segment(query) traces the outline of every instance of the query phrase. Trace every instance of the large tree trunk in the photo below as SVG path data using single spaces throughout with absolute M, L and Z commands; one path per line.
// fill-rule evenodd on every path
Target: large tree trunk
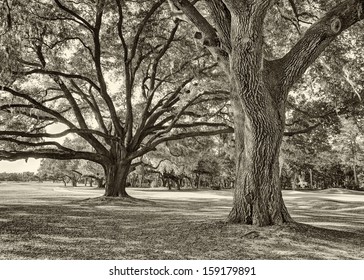
M 127 182 L 127 178 L 130 170 L 131 164 L 130 162 L 124 162 L 120 161 L 112 165 L 111 164 L 105 167 L 106 180 L 105 185 L 105 192 L 104 196 L 115 197 L 129 197 L 129 196 L 126 191 Z
M 261 1 L 255 5 L 235 4 L 236 14 L 232 14 L 232 45 L 230 75 L 232 102 L 234 113 L 237 171 L 236 183 L 233 207 L 229 216 L 229 220 L 236 223 L 242 223 L 263 226 L 278 224 L 282 224 L 291 220 L 283 201 L 280 184 L 279 171 L 279 154 L 285 126 L 285 98 L 276 98 L 284 95 L 277 83 L 276 78 L 271 71 L 265 71 L 262 44 L 263 46 L 262 30 L 265 11 L 268 7 L 268 1 Z M 251 9 L 248 14 L 245 10 L 246 8 Z
M 284 119 L 278 118 L 279 110 L 274 109 L 273 106 L 268 110 L 258 110 L 256 114 L 249 114 L 247 109 L 241 110 L 239 102 L 240 99 L 236 97 L 232 102 L 233 104 L 236 130 L 235 135 L 236 149 L 237 173 L 233 207 L 229 215 L 229 221 L 236 223 L 252 224 L 260 226 L 279 224 L 291 221 L 290 217 L 284 204 L 281 193 L 279 170 L 279 154 L 283 133 L 284 123 Z M 242 112 L 247 112 L 243 116 Z

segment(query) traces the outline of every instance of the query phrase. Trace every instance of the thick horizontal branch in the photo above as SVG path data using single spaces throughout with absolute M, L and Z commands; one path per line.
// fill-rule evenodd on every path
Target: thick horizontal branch
M 73 150 L 63 146 L 57 142 L 53 141 L 35 142 L 23 141 L 16 139 L 8 137 L 0 137 L 0 142 L 2 141 L 12 143 L 29 147 L 37 147 L 54 146 L 61 150 L 72 152 L 73 152 Z
M 60 160 L 83 159 L 102 164 L 108 163 L 108 158 L 101 155 L 88 152 L 75 151 L 71 152 L 67 152 L 62 150 L 52 149 L 39 149 L 41 150 L 23 151 L 10 151 L 0 150 L 0 159 L 3 160 L 13 161 L 21 159 L 36 158 L 34 159 L 48 158 Z
M 177 123 L 175 126 L 175 128 L 192 128 L 204 126 L 209 127 L 225 127 L 230 129 L 230 125 L 229 127 L 226 123 L 221 123 L 203 122 L 195 122 L 191 123 Z

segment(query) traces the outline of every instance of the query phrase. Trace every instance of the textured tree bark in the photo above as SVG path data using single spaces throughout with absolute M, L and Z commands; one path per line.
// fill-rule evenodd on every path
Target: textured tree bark
M 229 215 L 229 220 L 234 223 L 240 223 L 251 224 L 262 226 L 281 224 L 292 221 L 283 201 L 281 191 L 279 173 L 279 153 L 283 135 L 284 122 L 277 120 L 278 109 L 272 108 L 266 111 L 261 111 L 260 114 L 249 114 L 247 110 L 243 110 L 239 109 L 239 100 L 237 97 L 233 102 L 236 131 L 235 129 L 236 157 L 237 165 L 235 190 L 233 207 Z M 242 116 L 243 111 L 247 112 Z
M 131 165 L 131 164 L 132 163 L 128 162 L 117 161 L 115 164 L 111 164 L 107 166 L 106 165 L 105 171 L 106 177 L 105 188 L 105 192 L 104 196 L 111 197 L 129 197 L 129 196 L 126 191 L 127 181 L 127 179 Z
M 232 47 L 230 65 L 230 80 L 232 87 L 232 102 L 234 114 L 237 171 L 236 184 L 233 207 L 229 215 L 229 221 L 236 223 L 242 223 L 263 226 L 286 223 L 292 220 L 283 202 L 281 191 L 279 173 L 279 154 L 285 126 L 285 102 L 276 97 L 283 96 L 283 93 L 271 71 L 266 71 L 264 61 L 262 47 L 263 22 L 266 11 L 270 5 L 269 1 L 259 1 L 255 4 L 243 4 L 236 1 L 231 1 L 231 10 L 235 11 L 232 15 L 231 43 Z

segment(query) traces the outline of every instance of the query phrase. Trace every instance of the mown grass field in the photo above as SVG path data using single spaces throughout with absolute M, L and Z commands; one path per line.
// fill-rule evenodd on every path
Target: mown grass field
M 284 191 L 284 197 L 290 212 L 298 223 L 281 227 L 276 226 L 261 228 L 251 226 L 227 224 L 225 220 L 232 205 L 232 191 L 193 190 L 171 191 L 160 189 L 129 189 L 130 195 L 144 200 L 137 201 L 113 199 L 103 200 L 99 198 L 104 190 L 86 187 L 64 187 L 60 185 L 45 183 L 18 184 L 14 183 L 0 183 L 0 259 L 364 259 L 364 192 L 359 192 L 333 189 L 318 191 Z

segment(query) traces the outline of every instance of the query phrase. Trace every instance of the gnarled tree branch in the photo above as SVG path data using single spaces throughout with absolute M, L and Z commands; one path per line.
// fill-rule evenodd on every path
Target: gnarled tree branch
M 283 86 L 284 93 L 287 94 L 292 85 L 301 77 L 306 70 L 318 57 L 333 40 L 344 31 L 360 20 L 364 19 L 363 9 L 364 2 L 361 0 L 347 0 L 337 5 L 328 12 L 317 22 L 310 27 L 303 36 L 284 57 L 279 60 L 282 65 L 283 77 L 284 77 Z

